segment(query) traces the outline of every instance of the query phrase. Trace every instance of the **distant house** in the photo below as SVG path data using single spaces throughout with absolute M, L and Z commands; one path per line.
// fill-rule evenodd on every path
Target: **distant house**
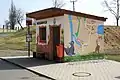
M 62 47 L 61 51 L 63 48 L 63 56 L 70 56 L 78 54 L 82 55 L 85 54 L 95 51 L 97 51 L 97 49 L 100 49 L 100 51 L 103 51 L 104 45 L 104 27 L 103 25 L 107 18 L 97 16 L 83 13 L 79 12 L 76 12 L 68 10 L 56 8 L 49 8 L 47 9 L 46 9 L 30 13 L 28 13 L 25 15 L 29 18 L 34 18 L 32 19 L 36 20 L 36 38 L 37 54 L 45 54 L 45 55 L 48 59 L 52 60 L 56 59 L 57 55 L 57 50 L 56 46 L 60 44 L 64 46 Z

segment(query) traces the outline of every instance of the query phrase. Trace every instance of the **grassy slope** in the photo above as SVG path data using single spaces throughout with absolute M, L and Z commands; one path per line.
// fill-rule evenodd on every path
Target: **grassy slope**
M 110 60 L 114 60 L 120 62 L 120 55 L 105 55 L 106 57 L 106 59 Z
M 119 49 L 120 47 L 120 27 L 115 27 L 105 26 L 105 49 Z
M 8 37 L 0 38 L 0 50 L 12 49 L 13 50 L 27 50 L 26 43 L 26 36 L 27 28 L 24 28 L 24 30 L 16 31 L 18 32 L 12 32 L 11 35 L 10 33 Z M 31 46 L 32 48 L 31 49 L 32 51 L 35 50 L 35 29 L 36 31 L 35 27 L 36 28 L 34 25 L 32 28 L 31 26 L 32 37 L 33 41 L 32 39 Z

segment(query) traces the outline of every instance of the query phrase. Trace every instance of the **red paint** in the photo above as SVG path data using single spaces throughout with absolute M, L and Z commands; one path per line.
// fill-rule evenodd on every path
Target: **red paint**
M 26 24 L 28 25 L 32 25 L 32 20 L 26 20 Z
M 57 56 L 60 58 L 62 58 L 64 53 L 63 52 L 63 45 L 59 44 L 61 45 L 55 47 L 57 47 Z

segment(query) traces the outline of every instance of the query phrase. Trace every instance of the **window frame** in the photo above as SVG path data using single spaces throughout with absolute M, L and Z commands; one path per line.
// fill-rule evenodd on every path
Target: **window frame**
M 40 41 L 38 42 L 42 43 L 46 43 L 47 41 L 46 34 L 47 36 L 47 30 L 46 26 L 39 26 L 39 33 Z M 45 34 L 43 33 L 44 32 L 40 30 L 45 29 Z M 43 38 L 43 35 L 41 34 L 44 34 L 45 35 L 44 39 L 45 37 L 45 41 Z M 42 39 L 41 40 L 41 38 L 42 38 Z

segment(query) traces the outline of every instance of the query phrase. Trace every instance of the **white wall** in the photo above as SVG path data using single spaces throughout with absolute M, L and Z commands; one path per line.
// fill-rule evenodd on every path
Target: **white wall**
M 46 33 L 47 31 L 46 36 L 47 41 L 46 45 L 48 42 L 48 36 L 50 33 L 49 29 L 49 25 L 53 25 L 54 23 L 53 24 L 54 18 L 56 19 L 56 25 L 62 24 L 61 25 L 62 28 L 64 25 L 64 16 L 58 16 L 58 17 L 46 18 L 47 19 L 36 20 L 36 24 L 37 22 L 46 21 L 47 21 L 47 24 L 41 24 L 36 26 L 36 37 L 38 33 L 39 35 L 39 26 L 46 26 L 47 30 Z

